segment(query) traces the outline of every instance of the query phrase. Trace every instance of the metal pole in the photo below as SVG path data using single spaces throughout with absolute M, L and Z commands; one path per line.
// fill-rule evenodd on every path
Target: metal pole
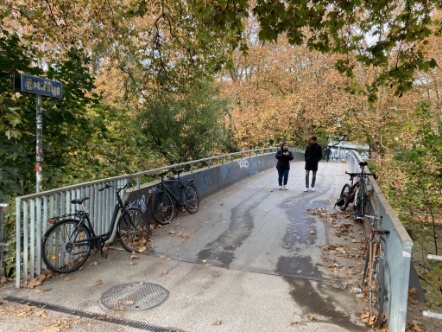
M 36 192 L 39 193 L 41 188 L 41 174 L 42 166 L 41 166 L 43 158 L 42 157 L 42 125 L 43 121 L 42 110 L 42 96 L 37 94 L 36 113 Z

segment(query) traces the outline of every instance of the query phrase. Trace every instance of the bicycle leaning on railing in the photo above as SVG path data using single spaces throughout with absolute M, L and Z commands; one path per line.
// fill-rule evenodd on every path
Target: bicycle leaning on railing
M 124 249 L 129 252 L 145 252 L 149 234 L 149 225 L 146 217 L 141 210 L 132 207 L 128 208 L 128 202 L 123 202 L 119 194 L 123 190 L 128 187 L 129 183 L 124 186 L 115 190 L 117 201 L 109 228 L 107 232 L 100 235 L 96 235 L 89 216 L 89 212 L 85 210 L 84 203 L 90 197 L 85 197 L 72 200 L 71 203 L 81 206 L 79 210 L 76 210 L 74 214 L 66 216 L 62 216 L 49 219 L 49 223 L 53 225 L 44 234 L 42 240 L 42 257 L 44 262 L 49 269 L 55 272 L 62 273 L 69 273 L 78 269 L 85 263 L 93 248 L 99 249 L 103 259 L 108 255 L 102 251 L 105 243 L 112 235 L 118 214 L 121 213 L 117 223 L 116 236 Z M 100 191 L 110 188 L 115 188 L 107 183 Z
M 348 206 L 351 202 L 353 205 L 353 219 L 356 221 L 363 221 L 366 212 L 367 202 L 367 198 L 370 192 L 367 192 L 367 187 L 366 180 L 368 176 L 372 176 L 376 179 L 378 178 L 376 174 L 372 173 L 366 173 L 364 170 L 367 163 L 365 162 L 360 162 L 359 164 L 361 171 L 357 173 L 352 173 L 346 172 L 344 173 L 350 176 L 350 183 L 346 183 L 343 187 L 341 191 L 340 197 L 337 201 L 335 205 L 339 206 L 340 210 L 344 211 Z M 358 180 L 354 181 L 355 177 Z
M 175 206 L 182 207 L 190 213 L 196 213 L 199 208 L 199 197 L 197 188 L 192 180 L 182 181 L 179 175 L 183 170 L 176 170 L 175 172 L 178 176 L 177 178 L 171 177 L 167 180 L 164 179 L 170 172 L 169 170 L 157 175 L 161 178 L 161 182 L 153 192 L 151 199 L 151 207 L 152 213 L 156 221 L 160 224 L 165 225 L 170 223 L 175 213 Z
M 369 215 L 365 215 L 365 219 L 369 219 L 371 221 L 370 226 L 370 232 L 366 240 L 364 272 L 363 273 L 362 287 L 368 287 L 369 305 L 369 324 L 376 328 L 380 326 L 383 320 L 384 304 L 388 299 L 387 289 L 385 283 L 385 259 L 384 257 L 386 245 L 386 237 L 391 231 L 382 228 L 382 223 L 383 217 L 378 217 Z

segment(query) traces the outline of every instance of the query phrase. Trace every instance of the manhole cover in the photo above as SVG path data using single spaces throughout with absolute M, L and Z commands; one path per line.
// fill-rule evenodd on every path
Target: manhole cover
M 120 310 L 142 310 L 154 308 L 167 300 L 169 296 L 169 291 L 160 285 L 148 283 L 131 283 L 114 287 L 103 293 L 100 302 L 103 306 L 109 309 Z

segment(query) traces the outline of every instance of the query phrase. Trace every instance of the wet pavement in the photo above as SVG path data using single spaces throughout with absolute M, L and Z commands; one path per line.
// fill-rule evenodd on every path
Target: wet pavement
M 346 289 L 346 282 L 327 269 L 321 247 L 330 243 L 326 225 L 316 216 L 308 213 L 308 209 L 322 208 L 331 209 L 347 177 L 344 173 L 347 169 L 345 163 L 338 162 L 320 163 L 315 192 L 304 192 L 304 163 L 294 162 L 290 172 L 288 190 L 278 190 L 276 169 L 272 169 L 248 178 L 202 200 L 199 212 L 193 215 L 183 214 L 169 225 L 156 228 L 152 238 L 152 247 L 146 255 L 139 255 L 137 259 L 131 259 L 129 254 L 121 250 L 110 249 L 108 259 L 102 260 L 99 255 L 90 258 L 84 269 L 66 276 L 56 276 L 46 281 L 36 289 L 17 289 L 5 287 L 0 290 L 0 298 L 9 297 L 12 303 L 24 300 L 51 306 L 51 311 L 57 311 L 58 306 L 74 313 L 73 316 L 90 321 L 86 331 L 99 329 L 100 324 L 114 325 L 123 331 L 147 330 L 154 331 L 305 331 L 369 331 L 359 319 L 363 306 L 362 300 Z M 115 309 L 106 308 L 101 301 L 104 293 L 113 287 L 130 283 L 153 284 L 168 291 L 167 299 L 153 309 L 129 309 L 124 301 Z M 8 321 L 1 320 L 0 331 L 7 325 Z

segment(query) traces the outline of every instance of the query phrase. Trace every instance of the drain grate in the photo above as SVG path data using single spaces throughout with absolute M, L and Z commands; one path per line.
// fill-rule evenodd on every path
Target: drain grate
M 100 302 L 105 308 L 116 310 L 144 310 L 153 308 L 165 302 L 169 296 L 169 291 L 160 285 L 140 282 L 142 283 L 134 283 L 119 285 L 108 290 L 102 295 Z
M 112 317 L 108 315 L 104 315 L 61 306 L 54 305 L 47 303 L 23 299 L 11 296 L 8 296 L 3 299 L 5 300 L 20 304 L 24 304 L 41 308 L 48 310 L 71 315 L 103 322 L 111 323 L 134 328 L 146 331 L 153 332 L 179 332 L 179 330 L 164 327 L 148 324 L 143 322 Z

